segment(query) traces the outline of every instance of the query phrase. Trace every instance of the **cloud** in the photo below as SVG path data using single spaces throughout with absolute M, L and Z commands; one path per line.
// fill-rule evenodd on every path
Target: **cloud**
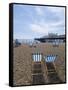
M 59 33 L 59 34 L 62 34 L 65 33 L 65 18 L 64 17 L 66 16 L 64 15 L 65 13 L 64 12 L 66 11 L 64 9 L 63 7 L 61 8 L 61 7 L 45 7 L 43 8 L 43 7 L 37 7 L 35 9 L 37 13 L 38 14 L 37 17 L 39 17 L 39 14 L 41 16 L 39 20 L 38 19 L 34 19 L 34 22 L 29 25 L 30 26 L 30 28 L 34 33 L 45 34 L 47 35 L 48 33 L 53 32 L 53 33 Z M 46 14 L 49 14 L 50 16 L 46 15 Z M 56 17 L 58 20 L 56 20 Z M 51 20 L 50 18 L 52 18 Z M 45 13 L 47 13 L 45 14 Z M 47 17 L 49 17 L 47 18 Z M 47 16 L 47 17 L 46 16 Z
M 43 15 L 44 14 L 43 11 L 42 7 L 40 6 L 41 7 L 37 6 L 36 5 L 35 10 L 38 15 Z
M 45 32 L 47 31 L 44 26 L 42 26 L 38 24 L 31 24 L 31 30 L 36 33 L 47 33 L 49 32 Z
M 23 38 L 27 38 L 40 37 L 40 35 L 47 35 L 49 33 L 53 33 L 51 32 L 55 33 L 59 33 L 60 34 L 65 33 L 65 11 L 63 7 L 62 8 L 60 7 L 52 7 L 44 6 L 46 7 L 42 6 L 33 6 L 31 7 L 25 7 L 27 8 L 23 7 L 24 8 L 19 7 L 16 9 L 15 9 L 14 13 L 15 11 L 14 18 L 14 33 L 15 37 Z
M 47 7 L 48 12 L 51 12 L 54 16 L 59 18 L 60 19 L 64 19 L 65 12 L 65 8 L 63 7 Z
M 47 7 L 48 10 L 54 13 L 60 13 L 64 11 L 64 8 L 62 7 Z
M 49 33 L 53 32 L 53 33 L 59 33 L 59 32 L 64 33 L 65 32 L 65 27 L 62 21 L 59 21 L 59 22 L 48 23 L 44 21 L 41 21 L 41 22 L 35 22 L 36 23 L 30 24 L 30 28 L 34 33 L 43 34 L 47 35 Z M 63 30 L 60 29 L 63 29 Z M 64 31 L 63 31 L 64 30 Z

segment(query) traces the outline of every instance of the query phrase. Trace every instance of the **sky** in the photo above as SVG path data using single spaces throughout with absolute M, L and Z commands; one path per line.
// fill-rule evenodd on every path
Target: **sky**
M 64 7 L 60 7 L 44 6 L 40 6 L 24 5 L 14 4 L 13 9 L 13 38 L 16 39 L 31 39 L 43 37 L 44 36 L 49 34 L 47 33 L 57 33 L 58 35 L 61 34 L 65 34 L 65 9 Z

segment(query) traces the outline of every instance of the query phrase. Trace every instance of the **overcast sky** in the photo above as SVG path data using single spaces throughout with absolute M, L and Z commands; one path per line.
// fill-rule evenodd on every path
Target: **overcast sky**
M 31 39 L 39 37 L 41 37 L 48 34 L 49 33 L 65 34 L 65 8 L 63 7 L 59 7 L 43 6 L 38 6 L 24 5 L 20 5 L 16 4 L 15 6 L 14 4 L 13 11 L 13 16 L 14 14 L 13 23 L 14 26 L 13 29 L 14 34 L 12 35 L 14 35 L 14 39 Z

